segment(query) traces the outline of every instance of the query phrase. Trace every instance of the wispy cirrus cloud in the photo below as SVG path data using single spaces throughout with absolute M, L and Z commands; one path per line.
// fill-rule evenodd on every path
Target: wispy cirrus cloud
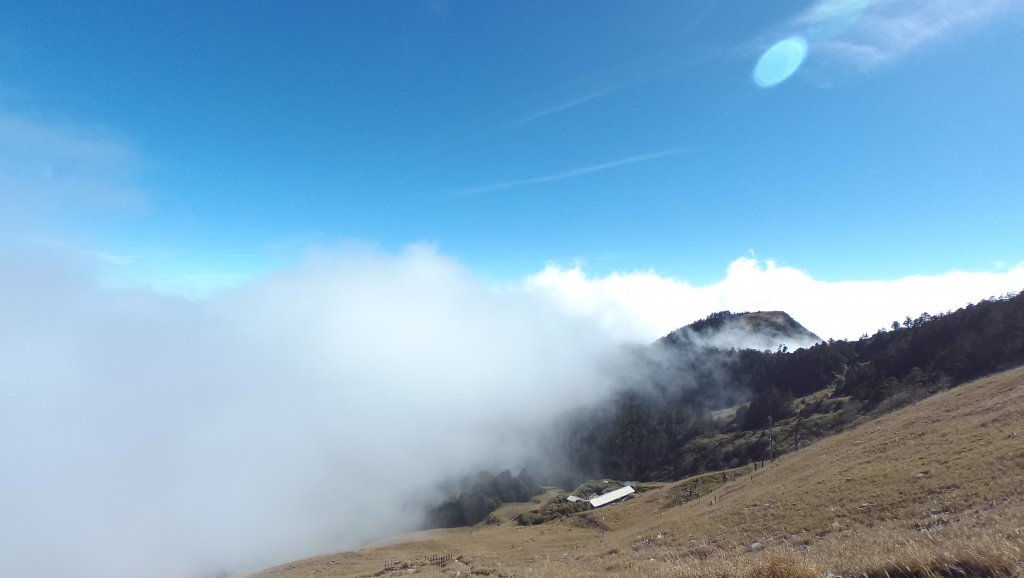
M 985 25 L 1001 15 L 1020 10 L 1021 4 L 1014 0 L 821 0 L 800 14 L 790 23 L 790 27 L 807 36 L 813 49 L 862 70 L 868 70 L 900 58 L 959 32 Z
M 616 87 L 592 92 L 570 98 L 559 103 L 526 115 L 516 120 L 509 125 L 510 128 L 522 126 L 556 114 L 562 113 L 574 109 L 618 91 L 620 87 Z
M 463 189 L 449 194 L 448 198 L 458 198 L 502 190 L 522 187 L 559 181 L 596 173 L 634 164 L 680 155 L 691 150 L 687 148 L 674 148 L 621 158 L 613 161 L 580 167 L 554 174 L 542 176 L 504 181 Z
M 146 206 L 147 196 L 133 182 L 142 162 L 140 154 L 131 146 L 105 129 L 85 128 L 65 123 L 46 122 L 0 111 L 0 198 L 5 210 L 0 212 L 0 225 L 11 231 L 31 231 L 33 225 L 58 213 L 86 209 L 126 209 L 136 211 Z

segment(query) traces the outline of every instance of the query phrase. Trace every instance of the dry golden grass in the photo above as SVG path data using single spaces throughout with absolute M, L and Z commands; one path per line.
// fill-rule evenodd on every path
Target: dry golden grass
M 520 527 L 512 523 L 420 534 L 417 540 L 295 562 L 256 574 L 260 578 L 424 575 L 429 576 L 581 576 L 626 575 L 656 578 L 711 577 L 771 578 L 816 576 L 925 577 L 1023 576 L 1024 556 L 1024 367 L 964 385 L 812 445 L 756 472 L 743 471 L 698 500 L 679 505 L 679 489 L 689 484 L 710 485 L 710 479 L 685 481 L 653 489 L 630 501 L 588 513 L 598 525 L 579 515 L 535 527 Z M 444 566 L 430 565 L 429 555 L 449 551 L 457 558 Z M 382 572 L 387 558 L 399 558 L 407 567 L 397 572 Z

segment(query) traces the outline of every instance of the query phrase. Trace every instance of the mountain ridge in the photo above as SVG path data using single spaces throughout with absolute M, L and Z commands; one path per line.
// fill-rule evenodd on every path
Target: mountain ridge
M 824 340 L 797 321 L 785 311 L 760 311 L 735 313 L 726 310 L 717 312 L 673 331 L 655 342 L 670 346 L 687 346 L 714 347 L 722 349 L 744 349 L 773 350 L 783 347 L 793 349 L 811 346 Z

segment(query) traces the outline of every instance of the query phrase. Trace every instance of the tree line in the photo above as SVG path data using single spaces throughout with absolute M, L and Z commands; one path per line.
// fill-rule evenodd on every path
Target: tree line
M 774 351 L 707 347 L 674 333 L 649 346 L 633 350 L 629 370 L 618 376 L 619 388 L 601 404 L 567 413 L 554 428 L 552 456 L 536 468 L 545 484 L 571 488 L 588 479 L 611 478 L 645 481 L 670 480 L 769 459 L 773 453 L 795 450 L 799 444 L 840 431 L 867 414 L 884 411 L 987 374 L 1024 364 L 1024 295 L 1011 294 L 988 299 L 951 312 L 908 318 L 854 341 L 830 340 L 792 351 L 783 346 Z M 527 501 L 541 491 L 539 483 L 525 470 L 514 476 L 509 470 L 464 476 L 448 493 L 449 497 L 428 511 L 428 527 L 471 526 L 486 519 L 501 503 Z M 687 327 L 706 334 L 733 316 L 728 312 L 717 312 Z
M 1024 295 L 1010 294 L 969 305 L 953 312 L 904 319 L 856 341 L 832 340 L 794 351 L 781 347 L 775 351 L 720 349 L 662 340 L 638 355 L 643 358 L 640 367 L 604 405 L 568 415 L 560 427 L 559 438 L 564 458 L 578 476 L 600 476 L 642 480 L 672 480 L 706 471 L 765 459 L 770 441 L 766 433 L 769 417 L 796 438 L 804 426 L 807 438 L 836 432 L 855 420 L 858 413 L 895 408 L 895 400 L 912 400 L 987 374 L 1024 363 Z M 796 408 L 794 400 L 829 388 L 831 395 Z M 729 417 L 717 415 L 738 400 L 750 400 Z M 694 325 L 714 325 L 726 312 L 712 315 Z

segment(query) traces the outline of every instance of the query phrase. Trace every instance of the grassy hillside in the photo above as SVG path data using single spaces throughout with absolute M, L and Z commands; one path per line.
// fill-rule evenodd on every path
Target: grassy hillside
M 559 576 L 624 575 L 657 577 L 698 576 L 822 576 L 826 574 L 884 576 L 1021 576 L 1024 566 L 1024 371 L 1018 368 L 964 385 L 813 444 L 755 472 L 750 467 L 732 471 L 723 485 L 720 473 L 653 487 L 632 501 L 526 528 L 511 522 L 421 533 L 409 541 L 290 563 L 255 575 L 260 578 L 424 575 L 429 576 Z M 449 553 L 454 559 L 442 565 L 430 564 L 430 555 Z M 685 501 L 685 489 L 697 486 L 701 498 Z M 397 560 L 397 570 L 384 571 L 388 559 Z

